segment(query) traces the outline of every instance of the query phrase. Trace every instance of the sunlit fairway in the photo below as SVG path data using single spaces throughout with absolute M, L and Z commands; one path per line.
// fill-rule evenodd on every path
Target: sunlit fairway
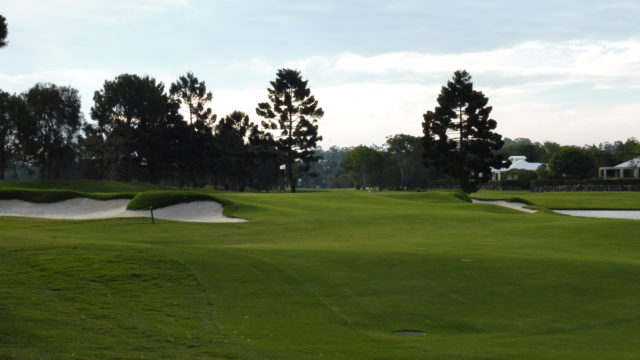
M 449 191 L 369 193 L 343 190 L 292 194 L 214 193 L 230 205 L 226 214 L 251 220 L 245 223 L 203 224 L 160 221 L 153 226 L 145 219 L 61 221 L 0 217 L 0 359 L 411 359 L 637 359 L 640 355 L 640 221 L 576 218 L 544 212 L 529 214 L 490 205 L 470 204 Z M 602 208 L 601 203 L 625 201 L 619 208 L 631 207 L 638 194 L 579 194 L 580 205 Z M 480 193 L 479 198 L 521 197 L 547 208 L 566 194 Z M 392 332 L 403 329 L 423 330 L 425 336 L 401 336 Z M 137 190 L 114 187 L 113 192 Z M 82 191 L 91 191 L 88 181 Z

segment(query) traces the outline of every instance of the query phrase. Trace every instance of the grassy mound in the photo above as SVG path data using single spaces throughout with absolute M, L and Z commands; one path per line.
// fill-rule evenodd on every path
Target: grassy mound
M 129 203 L 127 207 L 128 210 L 141 210 L 151 208 L 156 209 L 176 204 L 202 200 L 209 201 L 214 201 L 223 202 L 206 193 L 191 191 L 167 190 L 169 191 L 148 191 L 137 194 Z
M 118 181 L 104 180 L 72 179 L 74 180 L 28 180 L 0 181 L 0 188 L 4 187 L 13 188 L 48 189 L 57 189 L 70 190 L 88 193 L 130 193 L 154 190 L 169 189 L 169 187 L 153 184 L 120 182 Z
M 21 200 L 36 203 L 50 203 L 62 201 L 80 197 L 89 198 L 97 200 L 106 200 L 128 198 L 133 198 L 136 193 L 87 193 L 69 190 L 45 189 L 4 188 L 3 188 L 0 187 L 0 200 Z

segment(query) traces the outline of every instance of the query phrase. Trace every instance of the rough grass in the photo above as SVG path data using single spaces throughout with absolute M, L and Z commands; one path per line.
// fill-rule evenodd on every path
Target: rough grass
M 579 218 L 542 213 L 528 214 L 496 206 L 470 204 L 445 191 L 364 193 L 347 190 L 296 194 L 215 193 L 216 197 L 236 204 L 236 215 L 251 220 L 245 223 L 211 224 L 164 222 L 154 225 L 131 219 L 60 221 L 0 217 L 0 358 L 15 359 L 141 359 L 415 359 L 509 360 L 514 359 L 637 359 L 640 345 L 640 241 L 640 221 Z M 425 330 L 427 336 L 405 337 L 391 333 L 398 329 Z

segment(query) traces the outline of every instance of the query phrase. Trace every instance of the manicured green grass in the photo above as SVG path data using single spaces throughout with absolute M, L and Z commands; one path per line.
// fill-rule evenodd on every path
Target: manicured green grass
M 131 183 L 107 180 L 96 180 L 77 179 L 73 180 L 26 180 L 0 181 L 0 189 L 4 187 L 13 188 L 48 189 L 61 189 L 89 193 L 135 193 L 144 191 L 169 189 L 169 187 L 154 184 L 138 183 Z
M 59 221 L 0 217 L 0 359 L 105 359 L 177 359 L 637 359 L 640 346 L 640 246 L 638 221 L 578 218 L 543 213 L 529 214 L 490 205 L 470 204 L 445 191 L 368 193 L 345 190 L 294 194 L 214 193 L 217 198 L 235 204 L 234 215 L 251 220 L 244 223 L 204 224 L 163 221 L 153 225 L 136 218 L 93 221 Z M 391 334 L 394 329 L 424 329 L 426 336 L 407 337 Z
M 471 195 L 472 198 L 489 200 L 492 199 L 499 199 L 513 201 L 521 201 L 551 209 L 618 209 L 623 210 L 636 209 L 640 209 L 640 192 L 554 192 L 538 193 L 527 191 L 485 191 L 483 190 Z

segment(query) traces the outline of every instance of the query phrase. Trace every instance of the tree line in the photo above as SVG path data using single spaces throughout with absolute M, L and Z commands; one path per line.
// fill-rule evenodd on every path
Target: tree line
M 421 137 L 403 134 L 387 137 L 387 142 L 381 145 L 346 147 L 332 147 L 326 150 L 319 150 L 318 154 L 322 159 L 311 167 L 314 176 L 306 175 L 301 180 L 303 187 L 334 188 L 351 188 L 364 189 L 368 188 L 396 190 L 406 189 L 413 190 L 434 187 L 446 187 L 457 186 L 457 180 L 434 167 L 425 167 L 423 161 L 424 150 Z M 504 138 L 504 145 L 498 152 L 506 158 L 513 155 L 526 156 L 528 162 L 540 162 L 545 165 L 538 171 L 514 171 L 514 175 L 526 180 L 541 179 L 583 179 L 597 177 L 598 166 L 613 166 L 640 155 L 640 141 L 634 138 L 616 142 L 579 146 L 565 146 L 552 141 L 535 142 L 527 138 Z
M 400 190 L 425 188 L 429 186 L 430 181 L 446 178 L 445 174 L 432 167 L 425 167 L 423 158 L 424 150 L 421 137 L 404 134 L 389 136 L 382 146 L 369 146 L 361 145 L 353 147 L 332 147 L 327 150 L 318 151 L 321 160 L 314 164 L 309 175 L 304 176 L 301 180 L 301 184 L 307 187 L 373 189 L 379 190 L 388 189 Z
M 164 84 L 151 77 L 123 74 L 105 82 L 102 88 L 95 92 L 89 122 L 83 117 L 79 92 L 72 87 L 40 82 L 22 94 L 10 94 L 0 89 L 0 180 L 6 178 L 6 168 L 22 163 L 28 168 L 36 167 L 42 179 L 76 177 L 169 183 L 181 186 L 202 186 L 207 184 L 229 190 L 243 190 L 248 187 L 260 190 L 289 187 L 294 193 L 298 184 L 308 187 L 339 187 L 409 189 L 428 187 L 435 181 L 455 181 L 464 192 L 474 192 L 490 179 L 492 169 L 508 167 L 508 155 L 525 155 L 530 162 L 547 162 L 535 175 L 540 178 L 584 178 L 596 176 L 597 166 L 611 166 L 640 155 L 640 145 L 634 137 L 626 141 L 580 147 L 564 146 L 551 142 L 535 143 L 526 138 L 508 139 L 495 132 L 498 123 L 490 117 L 492 109 L 483 93 L 474 89 L 470 74 L 464 70 L 457 70 L 438 95 L 436 107 L 423 115 L 423 137 L 401 134 L 390 136 L 382 147 L 361 145 L 351 148 L 320 149 L 317 121 L 325 114 L 298 71 L 281 68 L 267 90 L 268 101 L 257 104 L 256 113 L 263 120 L 259 123 L 252 122 L 248 114 L 236 110 L 218 120 L 208 105 L 214 97 L 203 82 L 190 73 L 181 76 L 166 90 Z M 6 46 L 7 28 L 6 19 L 0 14 L 0 48 Z
M 281 69 L 267 92 L 269 102 L 259 103 L 255 112 L 264 120 L 260 123 L 254 123 L 246 113 L 235 111 L 219 119 L 208 105 L 214 96 L 192 72 L 181 76 L 166 90 L 163 84 L 148 76 L 123 74 L 105 82 L 102 88 L 95 92 L 90 122 L 83 119 L 78 91 L 68 86 L 38 84 L 22 94 L 10 94 L 0 90 L 0 178 L 4 179 L 11 160 L 36 166 L 42 179 L 74 177 L 131 181 L 161 182 L 182 186 L 198 186 L 209 185 L 230 190 L 242 190 L 249 187 L 259 190 L 268 190 L 289 185 L 308 187 L 337 188 L 417 189 L 457 180 L 464 162 L 440 159 L 440 168 L 432 158 L 438 153 L 437 144 L 426 142 L 424 137 L 401 134 L 389 136 L 383 146 L 334 147 L 324 150 L 317 146 L 319 139 L 317 121 L 324 114 L 297 70 Z M 636 139 L 578 147 L 549 142 L 540 143 L 524 138 L 504 139 L 500 148 L 490 153 L 503 160 L 511 155 L 525 155 L 530 162 L 542 162 L 548 164 L 534 176 L 541 178 L 587 178 L 596 176 L 597 167 L 615 165 L 640 154 L 640 144 Z M 459 151 L 460 126 L 458 122 L 454 139 L 441 145 L 453 152 Z M 458 100 L 458 110 L 452 116 L 465 118 Z M 440 131 L 443 136 L 453 133 L 444 126 Z M 428 154 L 424 144 L 434 147 Z
M 481 92 L 474 89 L 470 74 L 463 70 L 455 72 L 451 80 L 442 88 L 437 100 L 438 106 L 423 115 L 423 138 L 406 135 L 397 135 L 389 138 L 383 148 L 362 146 L 349 149 L 341 164 L 356 188 L 369 187 L 404 189 L 428 187 L 438 183 L 456 183 L 459 188 L 468 193 L 476 191 L 491 178 L 493 169 L 507 168 L 510 164 L 509 155 L 525 155 L 529 162 L 545 162 L 537 172 L 521 171 L 514 175 L 532 178 L 566 178 L 579 179 L 597 177 L 598 166 L 612 166 L 640 155 L 640 145 L 634 137 L 624 142 L 607 143 L 582 147 L 574 146 L 562 146 L 553 142 L 535 143 L 526 138 L 512 139 L 504 138 L 496 132 L 497 122 L 491 118 L 492 107 L 488 105 L 488 98 Z
M 525 155 L 528 162 L 540 162 L 545 164 L 536 176 L 543 179 L 561 178 L 582 179 L 597 177 L 598 167 L 609 167 L 617 165 L 640 155 L 640 141 L 633 137 L 624 141 L 606 142 L 595 144 L 579 146 L 564 146 L 554 142 L 547 141 L 542 143 L 534 142 L 527 138 L 505 139 L 505 144 L 499 152 L 506 155 Z
M 247 187 L 269 190 L 287 183 L 294 192 L 297 178 L 309 171 L 310 164 L 317 160 L 316 149 L 319 140 L 317 120 L 322 117 L 323 112 L 298 71 L 290 69 L 279 69 L 268 91 L 268 101 L 257 105 L 256 112 L 262 119 L 261 123 L 252 122 L 248 114 L 236 110 L 218 120 L 209 105 L 213 95 L 193 73 L 187 73 L 165 89 L 165 85 L 151 77 L 132 74 L 123 74 L 105 82 L 102 88 L 95 92 L 90 112 L 91 122 L 83 117 L 79 92 L 73 87 L 39 83 L 24 93 L 12 94 L 0 90 L 0 179 L 4 179 L 10 161 L 31 164 L 37 168 L 42 179 L 72 177 L 170 183 L 182 186 L 201 186 L 207 184 L 227 189 L 242 190 Z M 282 171 L 279 164 L 286 164 Z

